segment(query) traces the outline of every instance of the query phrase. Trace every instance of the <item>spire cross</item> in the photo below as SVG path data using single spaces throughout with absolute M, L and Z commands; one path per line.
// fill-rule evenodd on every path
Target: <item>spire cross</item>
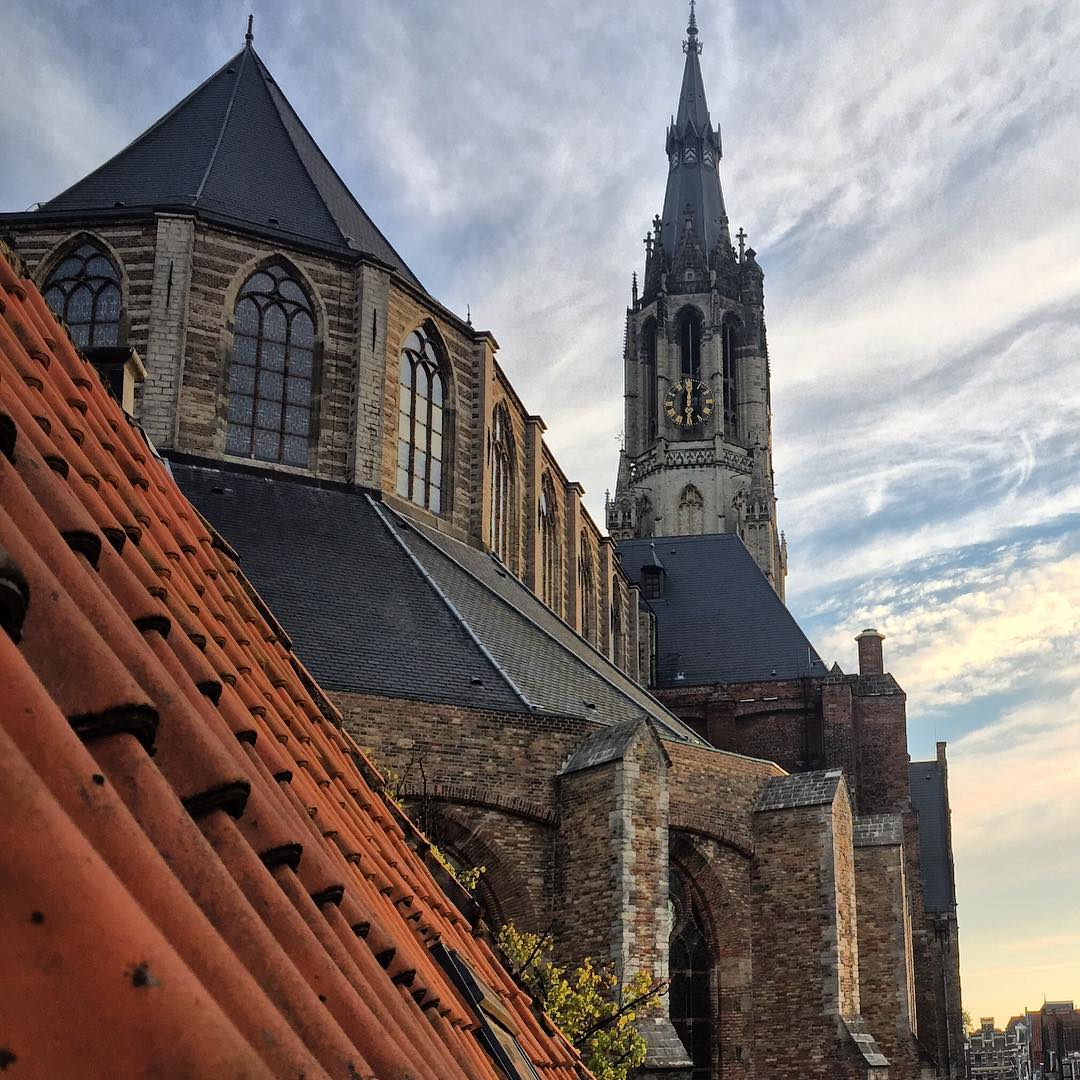
M 249 14 L 247 24 L 247 31 L 245 35 L 245 41 L 250 45 L 253 41 L 253 14 Z
M 747 235 L 744 229 L 741 226 L 740 229 L 736 235 L 739 243 L 739 261 L 740 263 L 744 261 L 745 246 Z

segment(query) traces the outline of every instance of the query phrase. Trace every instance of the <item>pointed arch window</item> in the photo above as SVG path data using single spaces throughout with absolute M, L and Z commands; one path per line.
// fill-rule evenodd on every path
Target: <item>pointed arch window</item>
M 722 358 L 723 400 L 725 429 L 728 434 L 738 435 L 738 373 L 735 354 L 735 326 L 730 318 L 723 321 L 722 328 Z
M 655 514 L 652 503 L 647 496 L 641 496 L 637 504 L 637 524 L 636 535 L 640 538 L 648 538 L 653 536 L 655 531 Z
M 586 532 L 582 531 L 580 537 L 578 571 L 578 583 L 581 636 L 595 645 L 597 641 L 596 596 L 592 549 Z
M 313 307 L 305 290 L 285 264 L 274 263 L 261 268 L 249 277 L 238 294 L 233 317 L 233 346 L 229 364 L 226 451 L 230 454 L 307 468 L 312 434 L 313 394 L 316 339 Z
M 680 352 L 680 369 L 682 377 L 700 379 L 701 363 L 701 351 L 702 317 L 699 311 L 689 307 L 683 309 L 678 318 Z
M 644 403 L 645 435 L 646 442 L 653 442 L 657 435 L 658 408 L 657 397 L 658 393 L 657 374 L 657 333 L 656 322 L 650 318 L 644 325 L 642 333 L 642 376 Z
M 671 932 L 669 950 L 669 1007 L 671 1020 L 693 1064 L 692 1080 L 708 1080 L 712 1075 L 714 1036 L 713 976 L 715 961 L 706 932 L 702 913 L 687 881 L 673 868 L 669 877 L 669 905 L 671 916 Z
M 678 535 L 699 535 L 704 533 L 704 500 L 700 491 L 692 485 L 687 484 L 681 492 L 678 509 Z
M 613 662 L 622 669 L 626 666 L 626 644 L 623 619 L 623 592 L 620 580 L 617 576 L 613 576 L 611 586 L 610 635 Z
M 548 607 L 558 613 L 561 606 L 561 562 L 558 538 L 558 505 L 550 473 L 545 473 L 542 478 L 539 511 L 542 598 Z
M 83 242 L 76 247 L 51 270 L 43 285 L 44 298 L 55 314 L 67 324 L 74 342 L 79 347 L 120 345 L 122 302 L 119 273 L 111 259 L 97 246 L 89 242 Z
M 400 495 L 438 515 L 442 512 L 444 499 L 444 470 L 446 451 L 446 382 L 433 339 L 420 327 L 410 334 L 403 345 L 399 361 L 399 421 L 396 492 Z
M 489 527 L 489 541 L 491 549 L 505 564 L 509 565 L 514 547 L 515 468 L 516 458 L 514 438 L 509 415 L 504 404 L 500 403 L 496 405 L 493 415 L 489 447 L 489 464 L 492 480 L 492 494 Z

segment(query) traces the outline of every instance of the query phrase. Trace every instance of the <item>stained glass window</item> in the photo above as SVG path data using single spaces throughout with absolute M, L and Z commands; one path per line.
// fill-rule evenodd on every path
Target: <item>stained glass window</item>
M 271 264 L 254 273 L 241 288 L 234 310 L 233 347 L 229 368 L 226 450 L 231 454 L 301 467 L 308 467 L 312 425 L 315 348 L 315 326 L 312 306 L 306 294 L 283 264 Z
M 578 575 L 581 635 L 592 644 L 596 645 L 596 596 L 592 549 L 587 534 L 583 531 L 580 536 Z
M 396 491 L 400 495 L 438 515 L 443 510 L 444 472 L 446 445 L 446 385 L 433 339 L 421 327 L 410 334 L 403 345 L 399 363 L 399 417 Z
M 53 268 L 44 282 L 43 291 L 45 299 L 55 314 L 66 322 L 74 342 L 78 347 L 97 346 L 114 346 L 120 344 L 121 314 L 122 304 L 119 274 L 111 259 L 90 242 L 84 242 L 75 248 Z

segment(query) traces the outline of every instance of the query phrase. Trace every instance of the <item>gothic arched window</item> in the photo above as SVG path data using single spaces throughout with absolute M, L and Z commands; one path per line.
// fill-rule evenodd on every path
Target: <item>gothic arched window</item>
M 558 613 L 561 605 L 561 563 L 558 539 L 558 508 L 553 484 L 549 473 L 545 472 L 542 478 L 539 505 L 541 591 L 543 599 L 549 608 Z
M 623 620 L 623 596 L 621 584 L 618 577 L 613 577 L 611 587 L 611 603 L 610 626 L 612 657 L 614 663 L 621 668 L 626 665 L 626 644 Z
M 580 538 L 578 570 L 578 584 L 580 615 L 580 634 L 595 646 L 597 637 L 596 608 L 596 595 L 592 551 L 586 532 L 582 531 Z
M 688 483 L 681 492 L 678 509 L 678 535 L 698 535 L 704 533 L 704 498 L 698 489 Z
M 407 336 L 401 351 L 399 365 L 399 422 L 396 490 L 399 495 L 437 514 L 442 512 L 445 456 L 446 384 L 434 342 L 422 327 Z
M 679 873 L 671 869 L 669 877 L 669 903 L 671 915 L 671 932 L 669 950 L 669 1002 L 670 1018 L 693 1064 L 692 1080 L 708 1080 L 712 1075 L 714 1029 L 713 1017 L 714 1013 L 712 986 L 714 959 L 705 931 L 702 915 L 688 884 Z
M 51 270 L 43 285 L 44 298 L 56 315 L 66 322 L 76 347 L 120 345 L 121 312 L 122 304 L 119 273 L 111 260 L 100 248 L 89 242 L 82 242 Z
M 644 398 L 644 436 L 647 442 L 651 442 L 656 439 L 658 414 L 657 403 L 658 386 L 657 377 L 657 331 L 655 321 L 650 318 L 645 324 L 642 331 L 642 390 Z
M 695 309 L 688 307 L 683 309 L 678 318 L 680 357 L 680 369 L 682 377 L 700 379 L 701 356 L 702 315 Z
M 722 366 L 724 418 L 726 431 L 731 434 L 738 434 L 738 390 L 737 369 L 735 355 L 735 327 L 732 319 L 725 319 L 722 325 Z
M 254 272 L 241 287 L 235 304 L 233 322 L 233 346 L 229 364 L 226 451 L 231 454 L 308 468 L 312 428 L 314 372 L 316 338 L 312 304 L 305 290 L 284 263 L 272 263 Z
M 505 564 L 510 565 L 514 545 L 515 467 L 516 460 L 514 439 L 509 416 L 505 405 L 500 402 L 496 406 L 493 414 L 489 448 L 489 462 L 492 481 L 492 494 L 489 527 L 489 542 L 492 550 Z

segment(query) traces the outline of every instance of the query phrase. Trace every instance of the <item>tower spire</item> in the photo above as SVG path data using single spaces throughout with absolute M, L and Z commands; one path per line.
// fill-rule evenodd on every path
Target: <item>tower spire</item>
M 668 131 L 666 147 L 669 160 L 669 174 L 663 214 L 663 247 L 668 260 L 673 259 L 685 233 L 680 226 L 688 204 L 692 214 L 695 239 L 703 254 L 708 258 L 718 246 L 725 254 L 730 248 L 725 207 L 720 183 L 719 166 L 722 150 L 719 128 L 712 128 L 700 63 L 702 47 L 698 34 L 695 0 L 691 0 L 686 39 L 682 42 L 685 60 L 677 112 Z

